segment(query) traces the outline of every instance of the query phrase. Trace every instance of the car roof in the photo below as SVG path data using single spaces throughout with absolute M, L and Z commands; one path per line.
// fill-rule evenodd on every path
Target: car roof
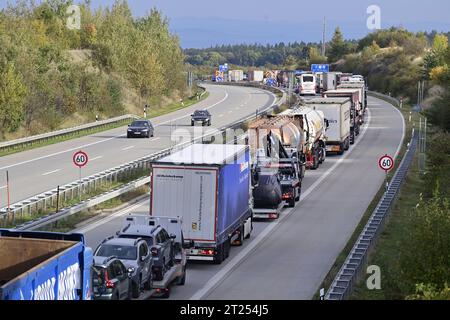
M 101 244 L 104 245 L 116 245 L 131 246 L 135 246 L 134 244 L 136 240 L 137 239 L 123 238 L 112 238 Z
M 155 227 L 156 226 L 137 225 L 134 225 L 130 224 L 122 229 L 120 232 L 121 235 L 132 234 L 132 235 L 153 236 L 156 232 L 157 231 L 159 226 Z

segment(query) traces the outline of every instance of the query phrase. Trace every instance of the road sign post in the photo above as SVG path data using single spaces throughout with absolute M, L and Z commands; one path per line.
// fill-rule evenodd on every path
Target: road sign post
M 73 164 L 79 168 L 79 179 L 80 189 L 81 187 L 82 173 L 81 171 L 82 167 L 86 166 L 88 162 L 88 155 L 84 152 L 80 150 L 73 155 Z M 81 191 L 79 191 L 79 196 L 81 200 Z
M 394 159 L 390 156 L 386 154 L 383 156 L 379 158 L 378 164 L 380 168 L 381 169 L 385 171 L 385 182 L 386 192 L 387 192 L 389 187 L 388 176 L 388 172 L 393 169 L 394 165 Z

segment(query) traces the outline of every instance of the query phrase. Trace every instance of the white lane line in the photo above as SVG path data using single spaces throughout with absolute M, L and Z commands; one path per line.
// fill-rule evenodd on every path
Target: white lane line
M 135 148 L 135 146 L 131 146 L 121 149 L 123 151 L 129 150 Z
M 32 159 L 21 162 L 15 163 L 11 165 L 0 167 L 0 170 L 3 170 L 18 166 L 29 163 L 37 161 L 55 156 L 69 152 L 77 150 L 102 143 L 118 138 L 127 136 L 126 134 L 122 134 L 110 138 L 91 143 L 79 146 L 65 150 Z M 166 121 L 154 126 L 158 127 L 162 125 L 188 117 L 190 116 L 188 115 Z M 229 95 L 225 90 L 225 96 L 223 99 L 205 109 L 207 110 L 225 101 Z
M 48 172 L 45 173 L 41 175 L 44 176 L 45 176 L 53 174 L 57 172 L 61 171 L 61 169 L 58 169 Z
M 149 140 L 153 142 L 154 141 L 156 141 L 162 139 L 159 137 Z
M 138 202 L 134 205 L 111 215 L 105 218 L 81 228 L 73 231 L 74 232 L 78 233 L 82 233 L 84 234 L 92 230 L 97 228 L 102 225 L 122 215 L 124 215 L 136 209 L 141 206 L 146 202 L 149 202 L 149 199 L 145 199 Z
M 224 114 L 220 114 L 219 117 L 220 118 L 224 116 Z
M 89 159 L 89 161 L 93 161 L 103 158 L 103 156 L 99 156 L 91 159 Z
M 230 114 L 234 111 L 231 110 L 227 113 Z
M 236 107 L 235 110 L 239 110 L 240 108 L 241 107 Z
M 244 249 L 237 255 L 206 283 L 204 287 L 195 293 L 189 300 L 199 300 L 203 299 L 227 277 L 252 251 L 256 250 L 257 246 L 261 244 L 274 229 L 296 209 L 292 208 L 283 211 L 279 219 L 275 221 L 267 227 Z M 302 193 L 300 201 L 304 201 L 319 185 L 322 181 L 336 169 L 347 157 L 351 155 L 356 146 L 362 141 L 364 136 L 366 133 L 371 121 L 371 113 L 368 108 L 369 118 L 363 129 L 363 131 L 359 138 L 347 153 L 342 157 L 317 180 L 306 191 Z
M 7 188 L 6 184 L 5 186 L 0 187 L 0 190 L 5 189 Z

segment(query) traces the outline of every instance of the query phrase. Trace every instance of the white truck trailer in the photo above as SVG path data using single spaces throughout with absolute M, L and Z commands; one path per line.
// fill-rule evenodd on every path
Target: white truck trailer
M 218 264 L 228 257 L 231 245 L 242 245 L 245 238 L 249 237 L 252 230 L 250 162 L 249 146 L 243 145 L 194 144 L 159 160 L 152 163 L 150 206 L 150 216 L 157 216 L 182 217 L 182 228 L 185 239 L 192 247 L 187 252 L 187 260 L 197 260 L 210 261 Z
M 329 127 L 326 133 L 326 152 L 336 152 L 341 156 L 350 146 L 350 132 L 351 110 L 351 102 L 349 98 L 315 98 L 305 102 L 308 107 L 318 110 L 323 112 L 325 117 L 328 121 Z

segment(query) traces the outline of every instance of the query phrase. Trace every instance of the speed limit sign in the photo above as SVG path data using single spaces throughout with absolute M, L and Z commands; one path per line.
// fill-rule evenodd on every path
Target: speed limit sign
M 391 170 L 394 166 L 394 161 L 392 157 L 387 155 L 385 155 L 380 158 L 378 163 L 380 168 L 385 171 L 387 172 Z
M 75 165 L 76 166 L 80 168 L 84 167 L 88 162 L 88 156 L 85 152 L 81 151 L 77 151 L 73 156 L 73 162 Z

